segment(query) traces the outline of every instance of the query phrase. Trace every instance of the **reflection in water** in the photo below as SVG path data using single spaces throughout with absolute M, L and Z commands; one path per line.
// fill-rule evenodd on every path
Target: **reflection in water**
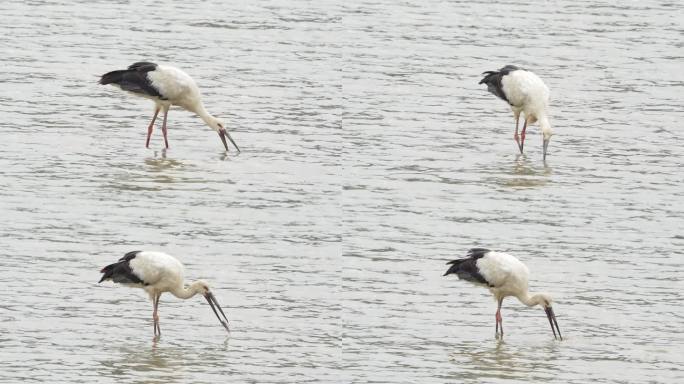
M 187 371 L 195 369 L 199 366 L 206 365 L 221 367 L 226 366 L 227 362 L 222 357 L 229 349 L 229 340 L 227 336 L 221 343 L 218 338 L 214 343 L 196 345 L 184 340 L 166 341 L 162 338 L 156 337 L 149 343 L 139 343 L 135 345 L 120 346 L 119 350 L 109 345 L 107 349 L 109 354 L 106 358 L 99 361 L 103 375 L 117 378 L 117 382 L 124 382 L 144 378 L 162 383 L 188 382 Z
M 536 159 L 530 159 L 524 154 L 517 154 L 512 166 L 508 163 L 501 163 L 497 168 L 499 176 L 494 178 L 498 184 L 505 187 L 522 188 L 535 188 L 545 186 L 551 179 L 552 174 L 552 169 L 546 161 L 542 162 Z M 542 166 L 540 169 L 540 162 Z
M 154 152 L 154 156 L 155 158 L 160 156 L 163 159 L 167 158 L 166 157 L 167 149 L 165 148 L 160 149 L 162 150 L 155 150 Z
M 482 372 L 485 374 L 495 372 L 505 367 L 509 368 L 514 366 L 513 362 L 516 358 L 515 354 L 511 353 L 511 349 L 506 347 L 505 342 L 501 340 L 497 340 L 492 342 L 495 346 L 491 347 L 491 343 L 487 342 L 481 344 L 463 345 L 459 346 L 458 351 L 451 354 L 449 358 L 452 361 L 460 365 L 465 364 L 474 372 Z
M 552 172 L 552 168 L 549 166 L 548 161 L 542 161 L 543 169 L 537 169 L 539 163 L 537 159 L 528 159 L 527 155 L 521 154 L 517 154 L 513 168 L 512 174 L 517 175 L 524 176 L 542 176 L 547 177 L 551 176 Z
M 187 360 L 187 350 L 169 346 L 162 347 L 157 345 L 157 340 L 153 340 L 152 345 L 146 344 L 141 344 L 132 347 L 130 346 L 123 347 L 116 351 L 110 350 L 107 359 L 100 360 L 104 376 L 113 377 L 121 381 L 135 380 L 141 377 L 145 377 L 147 381 L 151 379 L 170 383 L 183 382 L 183 372 L 182 368 Z
M 537 377 L 538 372 L 555 372 L 560 343 L 551 340 L 544 342 L 540 345 L 525 344 L 518 339 L 514 342 L 508 342 L 501 340 L 486 341 L 481 343 L 467 343 L 459 346 L 457 351 L 451 353 L 448 358 L 461 369 L 465 369 L 472 374 L 471 378 L 483 379 L 487 378 L 496 379 L 531 379 Z
M 243 152 L 231 151 L 221 151 L 218 158 L 220 161 L 224 161 L 234 157 L 237 157 L 241 155 L 242 153 Z
M 155 151 L 155 158 L 146 158 L 144 161 L 147 166 L 146 170 L 150 173 L 140 174 L 140 177 L 156 183 L 167 184 L 175 183 L 179 181 L 175 176 L 177 173 L 172 171 L 180 170 L 184 167 L 184 163 L 178 160 L 169 158 L 166 157 L 166 149 L 161 149 L 161 156 L 157 157 L 157 152 Z
M 162 157 L 146 158 L 144 161 L 147 166 L 149 171 L 154 172 L 161 172 L 174 169 L 180 168 L 184 166 L 183 162 L 173 159 L 167 159 L 165 155 L 160 156 Z

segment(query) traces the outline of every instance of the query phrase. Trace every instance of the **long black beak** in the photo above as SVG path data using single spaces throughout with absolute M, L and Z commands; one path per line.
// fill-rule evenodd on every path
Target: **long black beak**
M 544 139 L 543 142 L 543 160 L 545 161 L 547 153 L 547 150 L 550 139 Z
M 555 315 L 553 310 L 551 306 L 545 307 L 545 309 L 546 313 L 554 335 L 554 338 L 557 339 L 563 340 L 561 334 Z M 556 335 L 556 330 L 558 331 L 558 335 Z M 554 327 L 555 324 L 555 329 Z
M 212 293 L 208 291 L 204 296 L 208 302 L 212 309 L 221 323 L 228 332 L 230 331 L 228 324 L 228 320 L 225 314 L 217 301 L 215 297 Z M 219 311 L 223 318 L 223 319 L 219 315 Z M 218 313 L 217 311 L 216 307 L 218 309 Z
M 227 151 L 229 151 L 228 146 L 226 140 L 226 136 L 237 150 L 239 152 L 241 152 L 239 148 L 228 132 L 224 129 L 219 129 L 218 133 L 223 143 L 226 150 Z

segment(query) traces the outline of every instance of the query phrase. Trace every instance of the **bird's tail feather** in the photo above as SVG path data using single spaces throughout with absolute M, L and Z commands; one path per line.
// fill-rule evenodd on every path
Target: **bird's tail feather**
M 128 71 L 126 70 L 115 70 L 102 75 L 99 81 L 99 84 L 104 85 L 110 84 L 112 83 L 116 84 L 121 82 L 123 79 L 123 75 Z
M 104 281 L 112 278 L 114 267 L 118 264 L 116 263 L 106 266 L 99 272 L 104 274 L 103 275 L 101 279 L 100 279 L 98 283 L 100 283 Z
M 486 76 L 477 84 L 489 83 L 493 75 L 496 75 L 500 72 L 494 71 L 486 71 L 481 74 Z
M 451 267 L 445 272 L 443 276 L 449 275 L 450 274 L 454 274 L 458 272 L 460 265 L 461 264 L 470 259 L 457 259 L 448 262 L 447 265 L 451 264 Z

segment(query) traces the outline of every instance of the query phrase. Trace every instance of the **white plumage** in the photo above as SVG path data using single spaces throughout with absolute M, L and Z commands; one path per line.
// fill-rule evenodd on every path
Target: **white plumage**
M 183 284 L 184 280 L 184 267 L 177 259 L 167 254 L 160 252 L 144 251 L 137 254 L 129 263 L 132 272 L 141 280 L 146 283 L 141 287 L 149 294 L 151 299 L 163 292 L 169 292 L 181 298 L 194 290 L 185 289 Z M 129 286 L 139 287 L 141 285 L 135 284 L 125 284 Z M 200 280 L 199 283 L 204 283 Z
M 477 266 L 482 275 L 488 283 L 488 287 L 496 298 L 510 296 L 517 296 L 524 292 L 527 292 L 528 284 L 529 270 L 525 265 L 512 255 L 502 252 L 490 251 L 483 257 L 477 261 Z
M 502 319 L 500 312 L 503 299 L 509 296 L 513 296 L 529 307 L 538 305 L 543 306 L 555 337 L 558 330 L 558 337 L 562 338 L 552 307 L 552 297 L 545 293 L 531 294 L 528 290 L 528 284 L 529 270 L 520 260 L 507 253 L 492 251 L 482 248 L 473 248 L 468 253 L 467 258 L 450 261 L 451 266 L 444 275 L 456 274 L 459 278 L 481 286 L 487 287 L 493 295 L 498 304 L 496 315 L 496 337 L 503 336 Z
M 104 274 L 99 282 L 110 280 L 131 287 L 141 288 L 147 292 L 153 303 L 154 336 L 161 335 L 159 324 L 158 305 L 162 293 L 168 292 L 181 299 L 188 299 L 198 294 L 204 295 L 222 325 L 228 330 L 228 320 L 206 282 L 201 280 L 193 282 L 187 286 L 184 285 L 184 266 L 175 258 L 162 252 L 144 251 L 134 251 L 128 253 L 117 262 L 104 267 L 100 272 Z M 222 319 L 216 309 L 223 315 Z
M 169 101 L 158 100 L 157 103 L 169 105 L 174 104 L 188 110 L 200 109 L 205 111 L 201 103 L 199 89 L 193 79 L 186 73 L 175 67 L 163 65 L 158 65 L 156 69 L 147 73 L 152 85 Z M 204 113 L 205 117 L 208 114 Z

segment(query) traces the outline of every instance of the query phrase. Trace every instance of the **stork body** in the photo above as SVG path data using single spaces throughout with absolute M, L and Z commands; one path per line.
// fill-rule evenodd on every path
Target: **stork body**
M 206 299 L 223 326 L 228 330 L 228 321 L 226 317 L 206 282 L 199 280 L 192 283 L 187 286 L 184 285 L 184 266 L 175 258 L 162 252 L 142 251 L 134 251 L 128 253 L 117 262 L 104 267 L 101 271 L 103 275 L 99 282 L 110 280 L 127 286 L 141 288 L 147 292 L 153 304 L 154 335 L 158 337 L 161 333 L 159 325 L 158 308 L 160 296 L 163 292 L 168 292 L 181 299 L 188 299 L 198 294 L 202 294 Z M 221 312 L 223 319 L 219 316 L 216 308 Z
M 496 337 L 503 337 L 501 310 L 503 299 L 509 296 L 514 296 L 521 302 L 530 307 L 538 305 L 542 306 L 546 313 L 555 337 L 558 329 L 558 337 L 562 339 L 552 307 L 552 298 L 547 294 L 543 293 L 531 294 L 528 290 L 528 282 L 529 270 L 523 263 L 512 255 L 501 252 L 497 252 L 482 248 L 474 248 L 468 251 L 467 258 L 450 261 L 451 266 L 444 275 L 455 274 L 461 279 L 488 288 L 493 295 L 498 304 L 496 315 Z
M 486 76 L 478 83 L 487 85 L 488 91 L 510 104 L 516 123 L 514 138 L 522 155 L 527 125 L 539 122 L 543 137 L 543 157 L 545 161 L 549 141 L 552 134 L 548 115 L 549 89 L 537 75 L 530 71 L 509 64 L 498 71 L 489 71 L 482 73 Z M 518 134 L 520 113 L 524 113 L 524 123 L 521 134 Z
M 123 90 L 138 96 L 150 99 L 155 102 L 155 110 L 152 120 L 149 125 L 146 143 L 146 147 L 149 147 L 150 138 L 153 131 L 155 121 L 159 112 L 163 111 L 162 131 L 166 148 L 168 148 L 167 127 L 167 117 L 169 109 L 172 105 L 177 105 L 186 110 L 196 113 L 207 125 L 218 133 L 227 152 L 228 150 L 226 136 L 239 152 L 239 149 L 225 128 L 224 123 L 207 112 L 201 100 L 200 92 L 194 80 L 187 74 L 181 70 L 171 66 L 159 65 L 149 62 L 136 62 L 124 70 L 111 71 L 101 76 L 99 83 L 103 85 L 112 84 Z

